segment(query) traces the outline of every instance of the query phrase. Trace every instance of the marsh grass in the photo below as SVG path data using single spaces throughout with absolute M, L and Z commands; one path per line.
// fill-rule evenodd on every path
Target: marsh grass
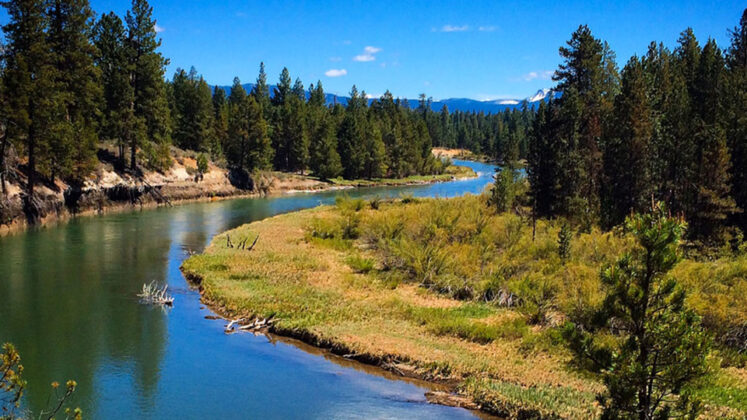
M 603 298 L 599 277 L 600 267 L 632 247 L 632 240 L 619 231 L 603 233 L 595 229 L 571 235 L 566 261 L 558 255 L 560 221 L 538 220 L 534 241 L 530 222 L 513 214 L 497 214 L 486 206 L 485 196 L 470 196 L 446 200 L 403 198 L 377 201 L 376 205 L 343 197 L 333 206 L 316 208 L 256 222 L 217 236 L 204 254 L 191 257 L 183 265 L 184 272 L 201 279 L 205 301 L 235 317 L 276 317 L 276 330 L 315 339 L 309 341 L 388 362 L 409 363 L 421 377 L 461 382 L 460 390 L 491 411 L 508 416 L 535 415 L 546 418 L 591 418 L 599 413 L 593 397 L 604 388 L 596 378 L 580 371 L 571 361 L 555 326 L 568 319 L 583 325 Z M 685 260 L 672 272 L 689 291 L 688 303 L 701 314 L 715 336 L 745 322 L 747 257 L 735 254 L 714 260 Z M 747 374 L 732 350 L 713 354 L 713 364 L 724 366 L 697 391 L 707 404 L 706 417 L 743 417 L 747 409 Z M 263 239 L 250 254 L 225 247 L 225 234 L 237 237 L 262 235 Z

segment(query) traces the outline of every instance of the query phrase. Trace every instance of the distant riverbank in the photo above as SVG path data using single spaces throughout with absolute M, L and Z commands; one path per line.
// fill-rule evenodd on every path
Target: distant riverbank
M 256 173 L 254 178 L 237 179 L 226 169 L 210 164 L 208 171 L 200 176 L 197 172 L 195 160 L 189 157 L 175 158 L 173 167 L 167 173 L 149 172 L 139 177 L 102 165 L 93 179 L 78 187 L 73 187 L 59 180 L 37 186 L 36 193 L 42 214 L 34 226 L 43 226 L 63 222 L 75 217 L 121 212 L 188 203 L 267 195 L 301 192 L 312 192 L 347 188 L 428 184 L 477 177 L 472 169 L 462 166 L 452 165 L 441 175 L 416 175 L 399 179 L 346 180 L 341 178 L 325 181 L 311 176 L 271 171 Z M 7 195 L 0 194 L 0 237 L 23 231 L 31 226 L 23 210 L 22 186 L 12 182 L 7 184 Z

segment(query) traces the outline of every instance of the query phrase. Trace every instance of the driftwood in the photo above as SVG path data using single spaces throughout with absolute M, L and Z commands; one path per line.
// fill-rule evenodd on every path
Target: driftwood
M 246 249 L 250 251 L 255 247 L 259 238 L 259 233 L 257 236 L 250 247 L 248 248 Z
M 255 331 L 262 330 L 268 328 L 276 321 L 272 315 L 271 317 L 262 319 L 258 318 L 247 324 L 242 324 L 245 320 L 245 318 L 241 318 L 230 321 L 225 327 L 224 332 L 228 334 L 233 333 L 239 331 Z M 234 326 L 238 326 L 235 329 Z
M 258 234 L 251 245 L 246 247 L 249 237 L 247 237 L 240 241 L 235 245 L 233 243 L 230 238 L 230 235 L 226 235 L 226 248 L 233 248 L 250 251 L 254 248 L 257 243 L 259 238 L 259 234 Z
M 167 293 L 168 285 L 164 285 L 162 289 L 157 286 L 155 282 L 151 282 L 150 284 L 143 284 L 141 293 L 137 295 L 144 303 L 164 305 L 167 306 L 173 306 L 174 298 Z
M 233 325 L 236 324 L 240 323 L 244 321 L 244 318 L 238 318 L 240 319 L 231 320 L 225 327 L 225 332 L 228 333 L 233 332 Z

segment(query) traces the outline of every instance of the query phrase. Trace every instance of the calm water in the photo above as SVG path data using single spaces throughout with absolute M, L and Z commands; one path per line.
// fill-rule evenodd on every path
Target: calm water
M 213 312 L 201 306 L 198 293 L 190 289 L 178 268 L 190 251 L 201 251 L 213 235 L 234 227 L 280 213 L 332 202 L 339 191 L 196 204 L 98 217 L 81 218 L 64 225 L 36 230 L 0 239 L 0 342 L 14 342 L 22 356 L 29 387 L 24 399 L 28 408 L 37 411 L 46 406 L 51 382 L 75 378 L 79 385 L 72 403 L 81 407 L 87 418 L 460 418 L 474 416 L 470 411 L 428 404 L 421 384 L 394 378 L 299 346 L 245 333 L 229 335 L 223 334 L 224 321 L 204 319 Z M 403 193 L 444 197 L 481 192 L 491 180 L 493 166 L 460 161 L 480 172 L 480 178 L 425 186 L 347 190 L 349 196 L 397 196 Z M 176 300 L 174 308 L 166 310 L 139 304 L 136 295 L 143 284 L 154 280 L 167 283 Z

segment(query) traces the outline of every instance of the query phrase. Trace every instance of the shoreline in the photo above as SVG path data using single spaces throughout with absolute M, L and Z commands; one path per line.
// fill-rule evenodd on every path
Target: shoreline
M 367 373 L 380 375 L 392 380 L 404 380 L 428 389 L 425 396 L 428 403 L 466 409 L 481 418 L 488 419 L 502 419 L 497 414 L 486 410 L 470 397 L 456 393 L 460 381 L 455 378 L 446 378 L 434 375 L 428 372 L 419 372 L 420 368 L 407 360 L 400 360 L 394 355 L 379 356 L 366 353 L 357 353 L 342 341 L 323 338 L 307 330 L 297 330 L 289 328 L 279 328 L 271 325 L 260 329 L 245 332 L 266 335 L 268 338 L 286 342 L 306 352 L 326 357 L 330 355 L 340 362 L 345 361 L 350 363 L 350 367 L 360 368 Z M 224 321 L 231 321 L 233 313 L 224 306 L 208 298 L 204 293 L 202 276 L 180 267 L 180 270 L 189 284 L 196 287 L 200 296 L 200 302 Z M 249 325 L 259 317 L 245 318 L 236 325 Z M 371 369 L 381 370 L 381 372 L 372 372 Z
M 162 194 L 169 201 L 160 201 L 152 196 L 148 196 L 145 201 L 135 202 L 111 201 L 100 207 L 89 206 L 77 212 L 72 212 L 64 205 L 64 201 L 58 200 L 52 203 L 55 210 L 44 216 L 34 224 L 29 224 L 24 216 L 16 216 L 8 223 L 0 224 L 0 238 L 18 234 L 35 229 L 41 229 L 67 223 L 78 218 L 142 211 L 164 207 L 216 201 L 251 198 L 280 196 L 288 194 L 313 193 L 351 189 L 424 185 L 476 178 L 478 174 L 466 167 L 454 165 L 456 167 L 469 169 L 462 174 L 447 178 L 443 175 L 433 175 L 434 179 L 423 179 L 404 181 L 408 178 L 398 179 L 385 179 L 370 181 L 355 180 L 338 183 L 318 180 L 309 176 L 285 173 L 279 173 L 271 180 L 272 184 L 265 193 L 255 190 L 246 190 L 235 187 L 228 188 L 224 185 L 219 185 L 217 193 L 211 187 L 215 184 L 207 184 L 203 187 L 200 183 L 173 185 L 165 184 L 154 186 L 159 190 L 172 188 L 196 191 L 192 193 L 188 192 L 183 196 Z M 279 177 L 288 177 L 293 178 L 287 186 Z M 303 189 L 302 185 L 311 183 L 309 187 Z M 100 192 L 104 188 L 100 186 L 95 191 Z
M 406 305 L 423 304 L 423 308 L 448 308 L 463 304 L 440 296 L 420 295 L 417 287 L 402 284 L 395 289 L 403 293 L 386 297 L 378 315 L 367 315 L 371 307 L 358 305 L 374 305 L 386 292 L 376 286 L 362 286 L 365 292 L 355 289 L 351 298 L 364 301 L 349 301 L 347 293 L 352 290 L 336 290 L 337 286 L 355 288 L 364 277 L 345 265 L 332 265 L 342 255 L 339 250 L 304 241 L 301 226 L 317 215 L 330 210 L 330 205 L 279 215 L 240 226 L 217 235 L 202 253 L 185 260 L 180 269 L 188 283 L 199 291 L 201 303 L 227 321 L 244 318 L 239 325 L 251 325 L 277 315 L 275 322 L 256 331 L 296 340 L 345 359 L 384 370 L 397 377 L 422 381 L 444 390 L 427 391 L 425 396 L 429 403 L 467 409 L 488 418 L 510 418 L 517 413 L 523 415 L 542 412 L 531 407 L 518 406 L 506 401 L 496 402 L 465 389 L 470 378 L 476 378 L 474 367 L 459 366 L 456 357 L 467 357 L 479 364 L 482 357 L 497 350 L 451 336 L 422 336 L 425 327 L 388 317 L 387 301 L 391 298 Z M 270 242 L 260 240 L 258 249 L 252 251 L 251 258 L 240 257 L 245 251 L 224 249 L 225 236 L 237 237 L 258 235 L 262 238 L 284 238 L 285 246 L 274 239 Z M 358 308 L 362 317 L 374 316 L 373 324 L 358 324 L 359 320 L 351 320 L 348 325 L 330 326 L 336 322 L 316 324 L 314 320 L 327 316 L 336 319 L 349 303 L 349 309 Z M 580 384 L 573 381 L 557 388 L 563 381 L 550 380 L 549 387 L 574 393 Z M 510 381 L 533 389 L 532 385 L 516 378 L 503 377 L 497 372 L 491 372 L 486 378 Z M 286 274 L 296 266 L 317 265 L 305 274 Z M 285 306 L 283 302 L 287 293 L 297 296 L 307 296 Z M 271 256 L 273 267 L 264 266 L 265 254 Z M 401 322 L 401 328 L 414 329 L 409 336 L 395 326 Z M 323 296 L 328 290 L 334 295 L 328 304 Z M 461 342 L 465 345 L 455 353 L 449 354 Z M 298 304 L 306 308 L 298 312 Z M 293 249 L 288 255 L 285 249 Z

